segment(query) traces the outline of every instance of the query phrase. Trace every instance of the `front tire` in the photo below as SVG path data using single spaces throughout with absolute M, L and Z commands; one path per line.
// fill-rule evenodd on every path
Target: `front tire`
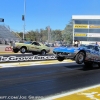
M 76 55 L 75 60 L 77 64 L 82 64 L 84 62 L 85 58 L 85 56 L 86 56 L 84 52 L 80 52 Z
M 59 61 L 62 61 L 66 58 L 62 57 L 57 57 L 58 62 Z
M 46 51 L 44 50 L 42 50 L 41 53 L 41 55 L 46 55 Z

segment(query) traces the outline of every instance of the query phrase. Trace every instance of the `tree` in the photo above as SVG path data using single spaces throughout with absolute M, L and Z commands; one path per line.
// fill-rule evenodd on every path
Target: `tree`
M 53 41 L 62 41 L 63 37 L 62 39 L 62 33 L 61 32 L 63 31 L 59 30 L 53 30 L 51 33 L 52 42 Z
M 23 37 L 23 32 L 17 32 L 22 39 Z
M 72 19 L 66 26 L 64 30 L 60 30 L 58 29 L 54 30 L 50 29 L 50 42 L 60 41 L 64 41 L 68 43 L 71 43 L 73 39 L 73 28 Z M 25 39 L 28 41 L 32 40 L 33 41 L 37 41 L 46 42 L 48 39 L 48 27 L 44 28 L 46 29 L 42 29 L 38 30 L 38 29 L 34 31 L 32 30 L 28 31 L 25 35 Z M 23 35 L 23 32 L 14 32 L 19 34 L 22 39 Z
M 68 26 L 67 24 L 65 28 L 62 32 L 62 36 L 65 42 L 66 41 L 68 43 L 72 43 L 73 39 L 73 28 L 72 19 L 68 24 Z

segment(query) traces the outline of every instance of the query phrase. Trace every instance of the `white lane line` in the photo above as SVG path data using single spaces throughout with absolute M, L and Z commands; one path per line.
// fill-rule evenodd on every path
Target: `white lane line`
M 91 89 L 95 88 L 100 87 L 100 84 L 96 84 L 98 85 L 88 86 L 90 87 L 81 88 L 76 90 L 70 91 L 66 93 L 64 92 L 65 93 L 55 94 L 57 95 L 46 97 L 38 100 L 51 100 L 59 98 L 70 95 L 80 92 Z
M 21 64 L 13 65 L 9 64 L 9 65 L 4 64 L 0 64 L 1 67 L 0 68 L 6 68 L 9 67 L 7 68 L 13 67 L 17 67 L 26 66 L 30 66 L 41 65 L 39 64 L 32 64 L 20 65 Z

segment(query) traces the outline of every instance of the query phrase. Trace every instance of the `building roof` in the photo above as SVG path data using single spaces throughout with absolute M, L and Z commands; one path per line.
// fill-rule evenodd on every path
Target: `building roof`
M 100 19 L 100 15 L 72 15 L 72 19 Z

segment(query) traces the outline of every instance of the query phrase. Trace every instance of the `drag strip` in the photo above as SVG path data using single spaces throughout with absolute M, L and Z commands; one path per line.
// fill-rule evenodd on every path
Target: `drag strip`
M 66 92 L 80 88 L 82 88 L 93 85 L 100 83 L 100 78 L 99 80 L 100 73 L 100 69 L 96 68 L 95 68 L 91 70 L 84 70 L 83 67 L 85 65 L 78 65 L 75 63 L 66 63 L 62 64 L 62 63 L 60 64 L 42 65 L 35 66 L 21 67 L 15 68 L 17 67 L 12 68 L 8 68 L 0 69 L 0 96 L 23 96 L 24 100 L 30 100 L 29 96 L 44 96 L 42 97 L 53 95 L 64 92 Z

